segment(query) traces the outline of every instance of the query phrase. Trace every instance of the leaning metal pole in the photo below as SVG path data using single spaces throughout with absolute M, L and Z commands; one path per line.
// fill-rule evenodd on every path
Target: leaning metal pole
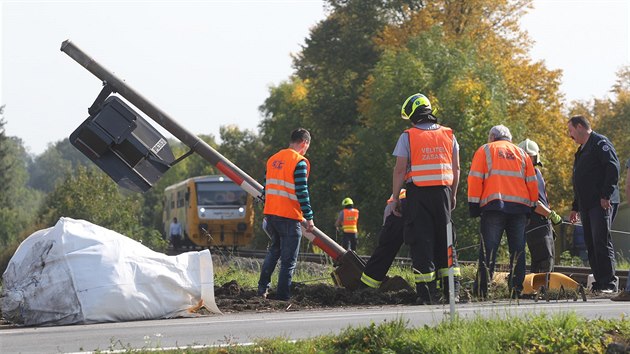
M 211 163 L 248 193 L 258 200 L 262 200 L 263 188 L 259 183 L 210 146 L 198 137 L 180 125 L 165 112 L 160 109 L 127 84 L 97 62 L 68 39 L 61 44 L 61 50 L 95 76 L 112 87 L 114 91 L 123 97 L 168 131 L 174 136 L 207 161 Z M 305 232 L 304 236 L 329 255 L 338 263 L 347 251 L 316 227 L 312 233 Z

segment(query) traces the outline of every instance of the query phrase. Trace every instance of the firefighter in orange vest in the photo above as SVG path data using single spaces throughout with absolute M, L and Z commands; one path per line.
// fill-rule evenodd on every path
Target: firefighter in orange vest
M 535 171 L 531 160 L 526 152 L 511 142 L 512 136 L 508 128 L 502 125 L 498 125 L 491 128 L 488 139 L 488 143 L 480 147 L 474 154 L 468 178 L 468 198 L 470 217 L 481 217 L 480 225 L 481 237 L 478 272 L 473 287 L 474 294 L 485 299 L 488 289 L 488 279 L 492 279 L 498 250 L 503 232 L 507 234 L 510 258 L 510 273 L 508 282 L 512 297 L 519 297 L 522 290 L 525 273 L 525 228 L 538 200 L 538 186 Z
M 303 156 L 309 148 L 311 139 L 310 133 L 306 129 L 298 128 L 291 133 L 291 139 L 289 147 L 280 151 L 269 158 L 266 165 L 266 173 L 264 194 L 265 198 L 263 228 L 272 240 L 262 266 L 258 286 L 258 294 L 266 298 L 273 298 L 279 300 L 289 300 L 292 277 L 296 265 L 300 242 L 302 236 L 301 223 L 309 233 L 313 230 L 314 226 L 307 181 L 310 169 L 309 161 Z M 271 276 L 279 259 L 281 262 L 276 294 L 268 296 L 268 292 L 271 282 Z
M 447 244 L 448 233 L 452 231 L 451 218 L 451 211 L 455 206 L 457 188 L 459 180 L 459 146 L 451 129 L 437 124 L 429 99 L 419 93 L 411 96 L 403 103 L 401 114 L 403 119 L 409 119 L 414 126 L 401 134 L 393 153 L 396 158 L 396 164 L 393 171 L 392 191 L 395 213 L 400 216 L 400 202 L 399 193 L 402 188 L 406 188 L 406 202 L 402 215 L 404 222 L 404 240 L 410 247 L 418 296 L 417 304 L 436 304 L 441 296 L 437 292 L 437 279 L 448 277 L 449 263 Z
M 341 210 L 335 224 L 336 227 L 342 231 L 343 235 L 341 245 L 347 250 L 351 250 L 356 251 L 357 247 L 357 242 L 359 211 L 358 209 L 354 208 L 354 204 L 352 198 L 345 198 L 342 202 L 342 207 L 345 208 Z

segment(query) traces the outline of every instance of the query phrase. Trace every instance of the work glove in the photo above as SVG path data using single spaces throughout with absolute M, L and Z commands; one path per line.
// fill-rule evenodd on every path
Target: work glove
M 561 216 L 556 213 L 556 212 L 552 210 L 548 217 L 549 221 L 550 219 L 554 225 L 558 225 L 561 224 L 562 220 Z

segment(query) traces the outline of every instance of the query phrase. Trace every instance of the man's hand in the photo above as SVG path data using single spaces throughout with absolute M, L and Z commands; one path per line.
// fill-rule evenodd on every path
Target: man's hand
M 399 199 L 397 198 L 395 198 L 389 203 L 392 204 L 392 213 L 397 216 L 400 217 L 402 216 L 402 212 L 401 203 Z
M 610 200 L 608 199 L 601 198 L 600 201 L 601 207 L 605 210 L 611 209 L 612 207 Z
M 314 223 L 312 219 L 308 220 L 305 220 L 304 225 L 305 228 L 307 232 L 312 233 L 314 228 Z
M 569 221 L 572 223 L 576 223 L 580 221 L 580 217 L 578 212 L 576 211 L 571 211 L 569 218 Z
M 453 193 L 451 196 L 451 210 L 454 210 L 456 206 L 456 195 Z

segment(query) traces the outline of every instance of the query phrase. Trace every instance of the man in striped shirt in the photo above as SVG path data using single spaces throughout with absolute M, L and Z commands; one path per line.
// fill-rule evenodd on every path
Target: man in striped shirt
M 258 294 L 266 298 L 289 301 L 292 275 L 296 265 L 300 242 L 302 236 L 301 223 L 309 233 L 314 229 L 313 217 L 308 188 L 308 177 L 310 169 L 309 161 L 303 156 L 309 148 L 311 139 L 310 134 L 306 129 L 298 128 L 291 133 L 291 140 L 288 148 L 281 150 L 269 158 L 266 165 L 264 218 L 263 228 L 272 240 L 261 269 L 261 273 L 258 284 Z M 281 263 L 276 294 L 267 296 L 271 281 L 271 276 L 279 259 Z

